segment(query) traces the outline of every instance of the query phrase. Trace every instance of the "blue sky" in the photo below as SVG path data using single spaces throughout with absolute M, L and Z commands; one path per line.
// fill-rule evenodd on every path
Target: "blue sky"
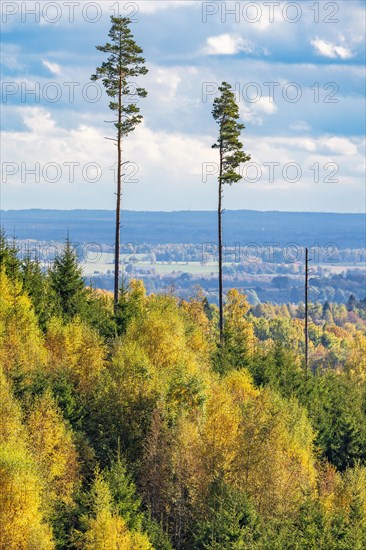
M 215 209 L 217 151 L 210 149 L 218 131 L 211 115 L 212 104 L 219 84 L 226 79 L 235 89 L 242 119 L 246 126 L 242 136 L 246 151 L 253 157 L 249 165 L 242 167 L 243 180 L 225 192 L 225 208 L 232 209 L 355 212 L 365 211 L 364 161 L 365 145 L 365 3 L 357 0 L 318 2 L 204 2 L 184 0 L 148 0 L 140 2 L 80 2 L 2 2 L 2 115 L 1 148 L 2 158 L 1 209 L 33 208 L 114 208 L 114 176 L 115 150 L 112 142 L 103 138 L 113 134 L 111 126 L 103 122 L 111 118 L 103 88 L 90 83 L 90 76 L 104 58 L 94 47 L 106 42 L 112 14 L 117 10 L 122 15 L 133 14 L 132 30 L 138 43 L 143 47 L 149 72 L 141 81 L 148 91 L 148 97 L 140 102 L 144 123 L 126 139 L 123 157 L 130 162 L 124 185 L 123 207 L 127 209 L 152 210 Z

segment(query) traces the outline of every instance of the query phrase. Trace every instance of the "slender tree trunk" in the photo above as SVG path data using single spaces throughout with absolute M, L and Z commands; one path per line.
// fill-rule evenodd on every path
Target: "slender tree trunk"
M 218 235 L 219 257 L 219 323 L 220 343 L 221 347 L 223 343 L 223 330 L 224 326 L 223 311 L 223 260 L 222 229 L 222 182 L 223 160 L 223 156 L 222 149 L 220 146 L 220 164 L 219 183 L 218 206 Z
M 118 165 L 117 168 L 117 177 L 116 210 L 115 244 L 115 265 L 114 288 L 114 312 L 117 313 L 119 298 L 119 275 L 120 253 L 120 225 L 121 227 L 120 218 L 121 203 L 122 183 L 122 132 L 121 128 L 122 118 L 122 71 L 120 71 L 119 82 L 119 94 L 118 99 L 119 103 L 118 114 L 118 128 L 117 151 L 118 149 L 117 158 Z
M 308 263 L 309 263 L 308 256 L 308 247 L 305 250 L 305 325 L 304 329 L 305 345 L 305 373 L 307 377 L 308 371 L 308 276 L 309 272 Z

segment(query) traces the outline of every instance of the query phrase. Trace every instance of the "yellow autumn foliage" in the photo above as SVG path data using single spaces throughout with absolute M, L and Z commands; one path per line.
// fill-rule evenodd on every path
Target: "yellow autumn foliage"
M 48 371 L 56 373 L 60 371 L 66 372 L 71 381 L 77 386 L 82 394 L 87 394 L 93 389 L 94 385 L 100 374 L 105 367 L 105 349 L 101 338 L 97 332 L 89 326 L 81 322 L 80 318 L 75 318 L 65 326 L 59 318 L 53 318 L 49 325 L 46 337 L 46 345 L 48 352 Z
M 47 501 L 50 506 L 60 503 L 70 504 L 77 482 L 78 465 L 76 449 L 72 439 L 72 433 L 66 426 L 60 413 L 50 393 L 48 391 L 36 401 L 27 421 L 27 425 L 30 438 L 30 447 L 39 467 L 46 485 Z
M 22 288 L 19 282 L 9 280 L 2 269 L 0 272 L 0 363 L 7 374 L 25 374 L 44 364 L 46 359 L 46 355 L 43 345 L 43 340 L 31 302 L 27 295 L 22 292 Z
M 229 484 L 246 492 L 263 515 L 283 515 L 296 510 L 306 491 L 315 491 L 316 477 L 315 463 L 313 455 L 313 433 L 305 411 L 294 401 L 287 402 L 270 390 L 255 389 L 248 373 L 243 370 L 230 373 L 227 377 L 212 383 L 204 410 L 204 415 L 196 431 L 191 423 L 182 424 L 183 434 L 180 439 L 182 441 L 189 437 L 189 444 L 184 452 L 192 454 L 191 458 L 185 459 L 192 467 L 192 485 L 199 503 L 215 478 L 222 477 Z
M 245 341 L 247 351 L 250 357 L 254 354 L 256 341 L 252 323 L 247 319 L 246 314 L 248 313 L 250 306 L 245 295 L 241 293 L 236 289 L 230 289 L 227 293 L 226 297 L 225 312 L 225 334 L 231 339 Z
M 353 468 L 349 468 L 338 477 L 336 486 L 334 491 L 333 508 L 333 512 L 342 512 L 346 515 L 350 515 L 356 504 L 358 507 L 358 512 L 361 516 L 363 522 L 366 522 L 366 467 L 364 466 L 358 465 Z
M 154 550 L 145 534 L 129 531 L 124 520 L 113 511 L 111 496 L 107 485 L 99 473 L 97 475 L 92 489 L 93 503 L 93 515 L 88 522 L 88 528 L 85 534 L 82 548 L 86 550 Z
M 188 344 L 194 352 L 200 355 L 202 361 L 207 362 L 208 354 L 212 351 L 214 342 L 214 329 L 213 325 L 209 320 L 205 312 L 204 307 L 203 295 L 200 293 L 195 297 L 188 301 L 183 300 L 181 304 L 180 308 L 186 319 L 186 333 L 188 341 Z
M 362 382 L 366 382 L 366 335 L 361 333 L 357 333 L 354 337 L 350 345 L 346 366 L 347 370 L 354 379 Z
M 202 350 L 197 351 L 192 344 L 186 321 L 180 311 L 176 299 L 169 296 L 160 297 L 150 296 L 143 315 L 132 320 L 122 341 L 122 348 L 130 349 L 133 347 L 141 351 L 150 365 L 157 379 L 162 386 L 166 385 L 176 371 L 183 369 L 188 378 L 198 373 L 207 372 L 209 368 L 208 357 L 205 351 L 205 362 L 202 358 Z
M 21 423 L 21 413 L 18 405 L 12 396 L 9 386 L 1 369 L 0 370 L 0 394 L 2 406 L 0 408 L 0 528 L 0 550 L 52 550 L 54 546 L 51 529 L 46 523 L 43 499 L 43 487 L 37 466 L 30 452 Z

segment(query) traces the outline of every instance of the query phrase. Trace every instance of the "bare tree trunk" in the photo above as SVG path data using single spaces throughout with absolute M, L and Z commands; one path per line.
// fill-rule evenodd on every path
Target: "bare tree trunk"
M 304 330 L 305 344 L 305 373 L 307 377 L 308 371 L 308 277 L 309 271 L 308 262 L 309 264 L 308 255 L 308 247 L 305 250 L 305 326 Z
M 223 156 L 222 149 L 220 146 L 220 164 L 219 185 L 218 208 L 218 234 L 219 256 L 219 321 L 220 343 L 221 347 L 223 343 L 223 330 L 224 326 L 223 311 L 223 260 L 222 229 L 222 182 L 223 160 Z
M 121 203 L 122 183 L 122 132 L 121 128 L 122 118 L 122 71 L 120 71 L 119 84 L 119 94 L 118 99 L 119 103 L 118 114 L 118 132 L 117 147 L 118 151 L 117 156 L 118 156 L 117 163 L 118 161 L 117 171 L 116 216 L 115 239 L 115 263 L 114 286 L 114 312 L 117 313 L 119 298 L 119 274 L 120 252 L 120 225 L 121 227 L 120 218 Z

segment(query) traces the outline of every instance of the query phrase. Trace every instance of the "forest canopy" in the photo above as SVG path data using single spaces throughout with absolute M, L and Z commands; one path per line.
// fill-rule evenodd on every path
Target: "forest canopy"
M 310 369 L 306 374 L 303 363 L 303 320 L 299 306 L 250 305 L 245 295 L 232 289 L 226 295 L 223 345 L 218 347 L 218 311 L 199 291 L 189 300 L 180 300 L 171 293 L 148 296 L 142 282 L 134 279 L 120 291 L 117 317 L 113 312 L 113 295 L 86 287 L 74 251 L 68 240 L 51 269 L 45 272 L 38 261 L 19 258 L 15 244 L 1 236 L 0 311 L 1 420 L 0 424 L 1 548 L 177 549 L 274 548 L 354 549 L 366 546 L 366 348 L 364 303 L 352 299 L 346 305 L 325 304 L 314 313 L 309 327 Z

